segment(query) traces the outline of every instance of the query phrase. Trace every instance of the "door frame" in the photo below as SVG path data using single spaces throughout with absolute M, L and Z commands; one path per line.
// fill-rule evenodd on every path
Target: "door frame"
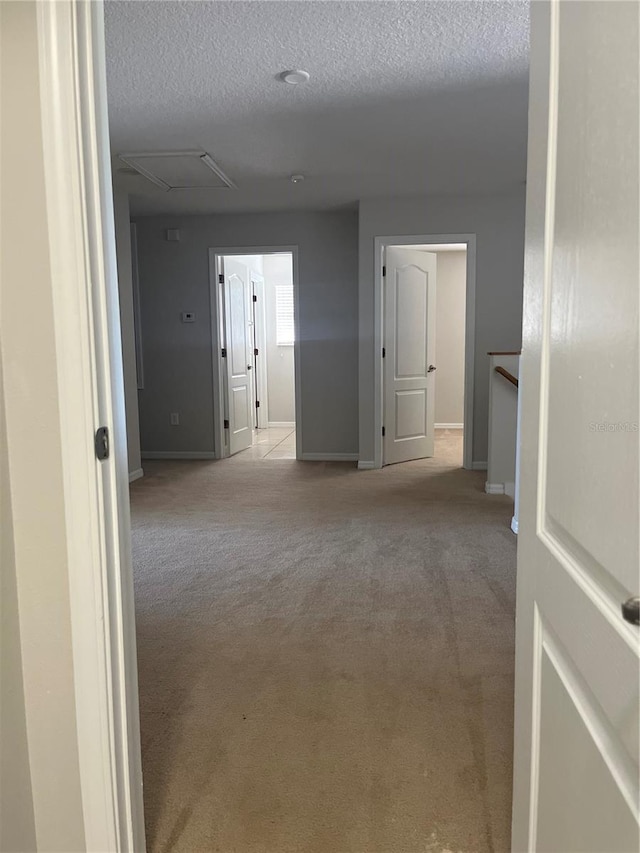
M 465 350 L 463 457 L 463 468 L 473 469 L 473 416 L 475 367 L 476 235 L 472 233 L 454 234 L 379 236 L 374 238 L 374 440 L 374 468 L 383 468 L 383 446 L 382 433 L 384 406 L 384 384 L 382 358 L 384 323 L 384 300 L 383 271 L 385 250 L 390 246 L 405 246 L 455 243 L 466 244 Z
M 294 351 L 294 376 L 296 448 L 296 460 L 302 460 L 302 408 L 300 354 L 298 245 L 274 246 L 261 246 L 209 247 L 210 312 L 211 322 L 213 397 L 213 425 L 215 458 L 220 459 L 229 457 L 229 446 L 224 427 L 224 397 L 225 379 L 221 354 L 222 329 L 223 313 L 221 309 L 222 290 L 219 286 L 219 276 L 221 272 L 220 259 L 225 256 L 248 255 L 292 254 L 292 260 L 294 303 L 294 328 L 295 332 Z

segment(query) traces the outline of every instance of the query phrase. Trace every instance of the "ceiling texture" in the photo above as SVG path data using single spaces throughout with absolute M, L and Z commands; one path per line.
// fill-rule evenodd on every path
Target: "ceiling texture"
M 118 178 L 130 191 L 132 211 L 137 214 L 271 211 L 289 209 L 330 209 L 354 205 L 359 199 L 397 195 L 504 192 L 524 182 L 526 172 L 529 11 L 527 2 L 364 0 L 231 0 L 190 2 L 186 0 L 106 0 L 105 15 L 110 127 L 114 169 L 126 169 L 118 153 L 193 150 L 207 151 L 236 187 L 164 190 L 141 176 L 118 171 Z M 277 78 L 286 69 L 306 69 L 311 80 L 295 87 Z M 305 181 L 292 184 L 291 174 L 304 174 Z

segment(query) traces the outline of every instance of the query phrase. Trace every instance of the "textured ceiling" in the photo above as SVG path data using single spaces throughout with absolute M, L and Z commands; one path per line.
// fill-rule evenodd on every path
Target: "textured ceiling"
M 113 152 L 202 148 L 211 154 L 238 189 L 163 191 L 141 177 L 120 176 L 132 194 L 132 208 L 135 213 L 241 211 L 340 207 L 368 197 L 409 194 L 501 191 L 517 185 L 525 179 L 526 153 L 529 12 L 527 2 L 419 2 L 382 2 L 326 0 L 271 0 L 219 2 L 160 2 L 108 0 L 105 5 L 110 124 Z M 312 74 L 309 83 L 296 87 L 277 81 L 279 71 L 300 67 Z M 292 185 L 287 178 L 295 172 L 306 175 L 304 183 Z

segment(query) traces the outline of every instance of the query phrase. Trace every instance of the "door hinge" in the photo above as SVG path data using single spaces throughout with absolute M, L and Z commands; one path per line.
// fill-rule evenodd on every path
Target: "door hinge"
M 222 358 L 226 358 L 227 356 L 227 351 L 225 347 L 224 346 L 221 350 L 221 356 Z
M 385 434 L 385 428 L 386 427 L 382 426 L 382 435 L 384 438 Z
M 257 299 L 257 295 L 255 294 L 253 294 L 253 301 L 254 303 L 258 301 Z
M 382 269 L 382 273 L 383 277 L 386 277 L 386 265 L 383 265 Z
M 255 406 L 257 408 L 261 407 L 260 406 L 260 402 L 258 401 L 256 401 Z
M 220 284 L 223 284 L 225 280 L 224 278 L 224 274 L 219 274 L 218 280 Z
M 110 449 L 109 444 L 109 432 L 107 427 L 103 426 L 98 429 L 95 434 L 95 453 L 98 460 L 103 461 L 109 458 Z
M 258 348 L 255 348 L 254 351 L 254 355 L 256 358 L 259 354 L 259 352 Z
M 224 419 L 223 424 L 224 429 L 229 429 L 230 425 L 229 421 L 228 419 Z
M 384 347 L 382 347 L 382 358 L 384 359 L 386 356 L 386 348 Z

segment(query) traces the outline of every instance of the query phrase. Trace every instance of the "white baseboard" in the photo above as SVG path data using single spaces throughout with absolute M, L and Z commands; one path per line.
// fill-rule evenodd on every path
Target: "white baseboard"
M 515 516 L 513 517 L 512 518 L 511 525 L 511 529 L 513 533 L 517 535 L 518 533 L 518 520 Z
M 505 495 L 505 488 L 504 483 L 493 483 L 485 482 L 485 493 L 492 495 Z
M 435 423 L 434 426 L 435 429 L 457 429 L 462 430 L 465 424 L 462 423 Z
M 143 477 L 144 475 L 143 469 L 141 467 L 130 472 L 129 473 L 129 483 L 133 482 Z
M 376 467 L 375 462 L 370 460 L 358 460 L 358 470 L 374 470 Z
M 358 453 L 303 453 L 301 456 L 302 461 L 334 461 L 347 462 L 358 461 Z
M 513 499 L 515 495 L 515 482 L 493 483 L 485 482 L 485 492 L 488 494 L 503 494 Z
M 482 471 L 487 470 L 487 461 L 473 461 L 471 466 L 471 470 Z
M 295 428 L 295 422 L 282 422 L 268 421 L 268 428 Z
M 199 460 L 216 459 L 216 454 L 212 451 L 143 451 L 141 454 L 142 459 L 157 460 Z

